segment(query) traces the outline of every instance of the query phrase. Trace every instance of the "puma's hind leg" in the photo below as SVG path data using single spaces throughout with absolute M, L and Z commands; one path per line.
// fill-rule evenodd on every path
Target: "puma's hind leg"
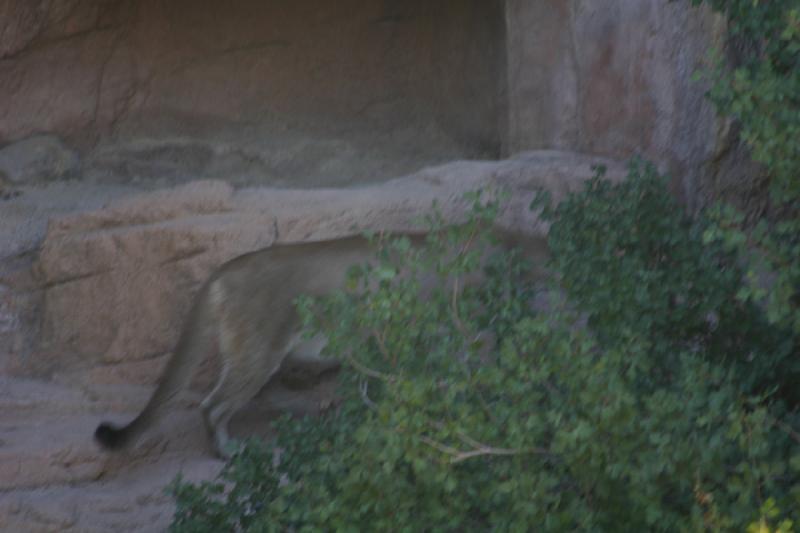
M 223 319 L 220 330 L 220 357 L 223 363 L 218 381 L 212 391 L 201 404 L 206 426 L 218 455 L 225 458 L 230 457 L 228 425 L 233 415 L 255 397 L 280 368 L 283 360 L 289 357 L 293 362 L 318 375 L 340 367 L 340 363 L 336 359 L 319 357 L 319 353 L 325 343 L 323 338 L 303 339 L 299 333 L 292 335 L 277 335 L 271 342 L 267 342 L 263 328 L 256 323 L 246 321 L 242 324 L 229 324 Z
M 229 448 L 230 438 L 228 431 L 229 422 L 235 413 L 253 399 L 278 370 L 288 351 L 288 346 L 279 342 L 267 343 L 257 324 L 246 321 L 242 324 L 227 323 L 223 318 L 220 330 L 219 344 L 222 366 L 217 383 L 201 405 L 206 427 L 212 439 L 217 454 L 221 457 L 228 458 L 231 452 Z
M 263 372 L 256 371 L 240 366 L 229 365 L 223 369 L 216 385 L 212 391 L 201 404 L 206 427 L 213 440 L 213 444 L 217 454 L 221 457 L 228 458 L 231 452 L 229 448 L 230 438 L 228 430 L 230 421 L 233 415 L 253 399 L 279 368 L 281 359 L 279 356 L 271 368 L 265 368 Z M 248 356 L 254 356 L 253 352 L 249 352 Z

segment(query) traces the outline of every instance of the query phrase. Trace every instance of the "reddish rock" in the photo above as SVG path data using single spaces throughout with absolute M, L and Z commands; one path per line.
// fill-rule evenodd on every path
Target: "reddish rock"
M 509 125 L 508 142 L 510 151 L 554 147 L 623 158 L 638 154 L 653 160 L 669 171 L 683 188 L 684 198 L 690 203 L 696 201 L 707 162 L 713 158 L 721 142 L 713 107 L 705 97 L 706 86 L 691 79 L 695 71 L 701 70 L 711 48 L 722 47 L 725 27 L 721 19 L 706 8 L 692 9 L 685 3 L 656 0 L 612 0 L 605 2 L 582 2 L 507 0 L 509 96 Z

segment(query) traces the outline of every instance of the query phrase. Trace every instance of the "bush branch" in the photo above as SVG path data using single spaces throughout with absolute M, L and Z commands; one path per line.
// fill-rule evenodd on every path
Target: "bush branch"
M 347 357 L 347 361 L 359 372 L 369 377 L 389 382 L 394 382 L 397 378 L 395 375 L 383 373 L 372 369 L 363 364 L 350 354 Z
M 385 344 L 383 336 L 377 329 L 373 329 L 372 334 L 376 341 L 380 352 L 388 363 L 390 360 L 396 366 L 396 360 L 390 356 Z
M 480 442 L 459 431 L 457 435 L 464 443 L 474 448 L 470 450 L 462 450 L 447 445 L 424 435 L 419 436 L 420 441 L 448 456 L 450 464 L 456 464 L 475 457 L 490 455 L 499 456 L 508 456 L 534 454 L 537 455 L 553 455 L 547 450 L 539 447 L 519 448 L 515 449 L 490 446 Z

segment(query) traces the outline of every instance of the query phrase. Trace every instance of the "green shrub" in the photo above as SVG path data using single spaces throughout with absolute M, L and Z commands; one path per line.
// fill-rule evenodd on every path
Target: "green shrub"
M 769 322 L 754 301 L 741 298 L 743 274 L 738 256 L 724 243 L 706 238 L 715 226 L 701 216 L 691 221 L 666 191 L 666 179 L 657 175 L 652 165 L 633 160 L 627 181 L 615 185 L 598 178 L 590 181 L 583 193 L 573 195 L 555 208 L 545 205 L 542 216 L 552 221 L 549 243 L 553 256 L 553 268 L 571 303 L 586 317 L 588 325 L 607 356 L 630 342 L 640 343 L 646 353 L 634 360 L 645 365 L 644 372 L 625 371 L 627 376 L 637 376 L 637 399 L 652 393 L 658 398 L 667 391 L 675 391 L 673 407 L 681 408 L 680 397 L 699 399 L 698 410 L 687 418 L 706 419 L 725 389 L 726 402 L 745 401 L 728 413 L 728 423 L 719 418 L 714 429 L 703 438 L 685 436 L 692 442 L 717 442 L 721 435 L 713 433 L 728 425 L 727 438 L 742 430 L 734 419 L 757 415 L 788 435 L 786 441 L 762 457 L 767 461 L 778 459 L 773 467 L 786 473 L 787 457 L 800 443 L 800 438 L 781 417 L 797 425 L 799 373 L 792 334 L 779 324 Z M 777 494 L 799 493 L 797 473 L 778 477 Z M 757 498 L 745 505 L 730 493 L 731 510 L 714 516 L 730 518 L 745 509 L 755 509 Z M 725 372 L 724 386 L 716 392 L 702 372 Z M 795 509 L 798 503 L 790 497 L 770 500 L 770 513 L 777 514 L 776 500 L 786 509 Z M 753 452 L 741 449 L 715 464 L 724 471 L 727 461 Z M 744 525 L 744 514 L 730 522 L 717 522 L 716 526 Z M 763 481 L 751 479 L 750 498 Z M 780 443 L 764 434 L 761 446 Z M 717 460 L 693 465 L 697 469 L 713 465 Z M 641 415 L 658 421 L 655 411 Z M 724 473 L 717 479 L 720 484 L 730 474 Z
M 732 36 L 743 42 L 740 63 L 731 71 L 721 59 L 710 73 L 713 85 L 708 95 L 721 113 L 737 119 L 741 128 L 741 137 L 751 149 L 754 160 L 764 164 L 771 174 L 773 191 L 779 203 L 800 197 L 800 180 L 797 175 L 800 164 L 800 40 L 800 4 L 795 0 L 692 0 L 693 6 L 705 2 L 726 16 Z
M 583 193 L 572 195 L 554 209 L 545 207 L 542 216 L 553 223 L 548 240 L 553 256 L 553 268 L 570 299 L 587 317 L 590 328 L 604 347 L 608 348 L 632 335 L 649 340 L 654 362 L 661 372 L 669 373 L 683 352 L 692 350 L 735 368 L 744 392 L 763 392 L 778 386 L 782 395 L 792 395 L 799 378 L 788 332 L 767 323 L 761 311 L 753 302 L 739 298 L 743 273 L 734 254 L 720 242 L 703 240 L 709 224 L 702 216 L 692 221 L 666 191 L 666 178 L 659 176 L 652 165 L 633 160 L 627 182 L 615 185 L 598 177 L 588 182 Z
M 737 120 L 741 137 L 749 148 L 755 161 L 763 164 L 768 176 L 772 205 L 769 216 L 761 218 L 753 228 L 745 224 L 745 217 L 730 207 L 718 206 L 709 214 L 718 223 L 706 232 L 706 242 L 718 241 L 737 251 L 748 266 L 749 287 L 740 292 L 740 300 L 757 302 L 767 307 L 769 320 L 790 330 L 794 337 L 794 360 L 800 360 L 800 349 L 796 340 L 800 333 L 800 82 L 800 4 L 795 0 L 705 0 L 715 9 L 727 17 L 731 33 L 745 43 L 740 64 L 730 71 L 722 60 L 708 73 L 713 83 L 709 95 L 720 113 Z M 692 0 L 692 4 L 699 4 L 702 0 Z
M 216 482 L 193 485 L 178 481 L 171 487 L 178 503 L 172 531 L 399 530 L 405 531 L 742 530 L 749 524 L 790 524 L 800 506 L 800 438 L 763 381 L 769 374 L 743 354 L 769 355 L 761 339 L 749 350 L 723 336 L 734 319 L 743 332 L 756 328 L 772 340 L 771 326 L 760 320 L 756 308 L 734 301 L 739 286 L 735 267 L 722 249 L 703 247 L 699 234 L 669 199 L 662 180 L 648 168 L 636 166 L 625 184 L 609 185 L 599 179 L 544 214 L 551 220 L 552 267 L 560 285 L 547 290 L 552 304 L 546 313 L 536 313 L 530 303 L 538 287 L 530 283 L 520 255 L 496 252 L 483 262 L 491 237 L 484 231 L 498 207 L 476 201 L 471 221 L 462 227 L 444 228 L 435 220 L 428 247 L 418 250 L 402 239 L 385 242 L 376 264 L 353 269 L 347 289 L 318 300 L 305 299 L 298 303 L 312 332 L 323 331 L 329 336 L 328 353 L 349 363 L 341 376 L 341 403 L 335 413 L 319 419 L 279 420 L 276 443 L 243 447 Z M 439 275 L 440 287 L 420 299 L 424 273 Z M 483 283 L 463 284 L 476 270 L 483 270 Z M 751 342 L 744 332 L 737 342 Z
M 746 272 L 747 283 L 736 293 L 739 302 L 755 304 L 765 310 L 766 320 L 782 332 L 783 346 L 777 349 L 775 381 L 779 398 L 785 401 L 785 419 L 797 419 L 800 408 L 800 329 L 800 192 L 800 55 L 800 4 L 795 0 L 705 0 L 717 11 L 725 15 L 732 35 L 742 43 L 739 64 L 731 71 L 723 61 L 718 61 L 710 76 L 713 82 L 709 95 L 720 113 L 734 119 L 738 124 L 741 138 L 750 149 L 753 159 L 762 164 L 767 175 L 771 204 L 770 210 L 753 224 L 740 212 L 730 206 L 718 205 L 709 210 L 708 216 L 712 223 L 704 230 L 704 243 L 722 247 L 737 255 Z M 780 516 L 780 509 L 787 509 L 770 501 L 759 523 L 752 526 L 753 531 L 770 531 L 766 515 Z M 702 0 L 691 0 L 696 6 Z

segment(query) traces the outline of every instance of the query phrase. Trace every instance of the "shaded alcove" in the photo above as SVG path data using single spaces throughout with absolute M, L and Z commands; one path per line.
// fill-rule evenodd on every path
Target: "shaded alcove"
M 167 182 L 201 177 L 224 178 L 237 182 L 293 186 L 346 184 L 379 180 L 407 173 L 425 165 L 460 158 L 495 158 L 501 154 L 506 110 L 504 0 L 265 0 L 170 0 L 110 0 L 106 2 L 77 1 L 51 10 L 27 40 L 6 51 L 0 70 L 18 81 L 0 90 L 16 102 L 16 110 L 0 128 L 0 144 L 40 131 L 57 132 L 84 155 L 84 177 L 101 182 Z M 17 18 L 24 27 L 26 4 L 17 1 Z

